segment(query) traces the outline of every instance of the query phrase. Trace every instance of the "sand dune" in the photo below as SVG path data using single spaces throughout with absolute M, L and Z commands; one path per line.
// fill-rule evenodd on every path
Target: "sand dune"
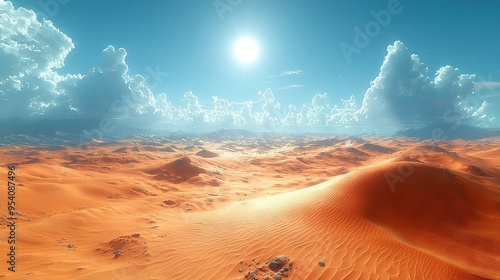
M 217 153 L 213 152 L 212 152 L 204 149 L 200 151 L 195 155 L 203 158 L 212 158 L 220 156 Z
M 310 279 L 500 279 L 500 171 L 498 138 L 478 141 L 414 142 L 406 138 L 396 139 L 371 138 L 359 139 L 321 138 L 316 137 L 299 140 L 282 138 L 261 141 L 239 139 L 241 145 L 231 145 L 231 141 L 203 142 L 203 149 L 182 141 L 153 145 L 127 141 L 105 144 L 47 149 L 25 146 L 0 148 L 0 153 L 7 163 L 18 163 L 18 210 L 18 270 L 14 275 L 5 269 L 0 275 L 9 279 L 250 279 Z M 7 223 L 5 219 L 1 220 L 0 238 L 6 240 Z M 0 202 L 5 206 L 6 192 L 0 192 Z
M 193 165 L 191 159 L 188 157 L 182 157 L 171 162 L 160 166 L 156 168 L 146 169 L 145 172 L 149 174 L 154 175 L 155 180 L 166 180 L 172 183 L 176 183 L 176 184 L 184 182 L 202 173 L 207 172 L 204 169 Z

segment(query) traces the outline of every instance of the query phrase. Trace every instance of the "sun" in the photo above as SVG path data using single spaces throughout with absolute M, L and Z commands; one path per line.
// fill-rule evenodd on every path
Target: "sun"
M 254 39 L 247 37 L 246 37 L 237 41 L 234 46 L 234 53 L 237 60 L 243 63 L 250 63 L 256 60 L 259 54 L 259 47 L 257 43 Z

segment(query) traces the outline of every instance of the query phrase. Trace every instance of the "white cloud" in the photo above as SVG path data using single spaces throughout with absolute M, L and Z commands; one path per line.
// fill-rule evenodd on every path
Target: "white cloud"
M 119 119 L 139 124 L 144 127 L 153 123 L 158 127 L 169 129 L 188 129 L 193 128 L 210 130 L 223 128 L 274 129 L 301 131 L 321 130 L 330 131 L 354 124 L 371 125 L 383 122 L 406 123 L 425 123 L 441 121 L 449 110 L 471 123 L 482 124 L 494 121 L 489 112 L 489 102 L 474 102 L 472 92 L 479 89 L 474 84 L 474 75 L 460 74 L 459 70 L 450 66 L 441 67 L 432 79 L 427 76 L 427 67 L 399 41 L 390 46 L 379 73 L 365 93 L 361 106 L 356 103 L 354 96 L 342 101 L 341 106 L 331 105 L 327 93 L 317 93 L 308 104 L 295 104 L 283 105 L 269 88 L 256 94 L 256 99 L 238 103 L 214 96 L 211 103 L 204 103 L 192 92 L 184 93 L 184 105 L 172 105 L 166 93 L 156 93 L 146 86 L 144 75 L 130 75 L 126 61 L 127 53 L 125 49 L 109 46 L 103 50 L 101 67 L 86 74 L 62 75 L 57 72 L 64 65 L 65 59 L 74 47 L 71 39 L 59 30 L 49 21 L 38 22 L 34 12 L 21 8 L 15 9 L 9 1 L 0 0 L 0 60 L 11 67 L 0 67 L 0 118 L 44 118 Z M 301 75 L 302 70 L 284 71 L 279 76 Z M 291 85 L 285 89 L 303 88 L 303 85 Z
M 285 90 L 298 89 L 303 88 L 306 86 L 304 85 L 299 85 L 293 84 L 295 85 L 291 85 L 279 88 L 281 90 Z
M 117 72 L 124 76 L 128 71 L 128 67 L 125 61 L 127 54 L 126 50 L 122 48 L 115 50 L 114 46 L 109 45 L 108 47 L 103 50 L 103 54 L 104 58 L 100 70 L 101 73 L 112 72 Z
M 366 91 L 361 108 L 358 113 L 362 120 L 371 123 L 383 122 L 408 124 L 412 123 L 423 124 L 446 121 L 447 117 L 450 113 L 461 116 L 465 122 L 474 122 L 473 115 L 480 105 L 466 110 L 462 105 L 462 101 L 473 93 L 475 75 L 461 74 L 459 70 L 448 65 L 440 68 L 432 79 L 427 76 L 427 67 L 420 61 L 418 55 L 410 54 L 403 42 L 397 41 L 392 45 L 388 46 L 387 53 L 378 75 L 371 83 L 370 88 Z
M 303 71 L 301 70 L 291 70 L 289 71 L 285 71 L 278 75 L 272 76 L 270 76 L 270 78 L 274 78 L 279 77 L 295 75 L 301 75 Z
M 60 75 L 56 73 L 56 69 L 63 67 L 66 57 L 74 47 L 71 39 L 59 30 L 49 21 L 38 22 L 34 12 L 23 8 L 15 9 L 11 2 L 0 0 L 0 50 L 0 60 L 2 64 L 0 71 L 0 94 L 2 102 L 0 106 L 1 111 L 0 116 L 23 117 L 33 115 L 42 114 L 46 111 L 58 109 L 59 104 L 55 103 L 54 99 L 65 93 L 57 88 L 58 83 L 72 83 L 72 80 L 77 79 L 79 75 Z
M 74 84 L 70 85 L 60 85 L 60 87 L 65 89 L 66 95 L 72 102 L 71 104 L 76 108 L 80 118 L 94 119 L 101 118 L 138 118 L 142 116 L 150 116 L 157 113 L 156 104 L 156 99 L 150 89 L 146 86 L 144 77 L 140 75 L 127 75 L 128 67 L 125 60 L 127 54 L 125 49 L 121 48 L 117 50 L 112 46 L 108 46 L 103 52 L 103 61 L 99 71 L 94 71 L 84 76 Z
M 17 117 L 21 118 L 34 117 L 57 118 L 95 118 L 114 117 L 118 116 L 131 118 L 156 112 L 154 95 L 144 84 L 144 78 L 139 75 L 131 76 L 127 74 L 128 68 L 125 59 L 127 54 L 124 48 L 116 50 L 112 45 L 103 50 L 102 66 L 98 70 L 85 75 L 80 74 L 72 75 L 61 75 L 56 71 L 63 66 L 65 59 L 74 47 L 71 39 L 55 27 L 51 21 L 44 20 L 39 23 L 34 12 L 23 8 L 15 9 L 11 2 L 0 0 L 0 56 L 0 60 L 11 67 L 2 67 L 0 71 L 1 118 Z
M 356 103 L 355 99 L 352 94 L 348 100 L 342 100 L 342 107 L 335 106 L 331 109 L 329 118 L 327 121 L 327 125 L 345 125 L 359 123 L 360 121 L 358 113 L 358 107 Z

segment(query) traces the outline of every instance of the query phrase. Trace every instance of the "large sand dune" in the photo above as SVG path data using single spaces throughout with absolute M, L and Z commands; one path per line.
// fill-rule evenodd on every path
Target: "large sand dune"
M 371 138 L 277 138 L 193 143 L 182 141 L 150 144 L 152 140 L 135 139 L 113 143 L 92 143 L 87 145 L 50 147 L 0 146 L 0 155 L 5 163 L 17 165 L 18 190 L 17 273 L 8 272 L 6 263 L 0 276 L 14 279 L 280 279 L 331 279 L 500 279 L 500 150 L 498 137 L 475 141 L 417 142 L 407 138 L 393 139 Z M 1 220 L 0 239 L 7 240 L 7 220 Z M 7 191 L 1 191 L 0 196 L 2 211 L 6 212 Z M 8 253 L 4 243 L 1 254 Z M 282 259 L 285 263 L 273 270 Z

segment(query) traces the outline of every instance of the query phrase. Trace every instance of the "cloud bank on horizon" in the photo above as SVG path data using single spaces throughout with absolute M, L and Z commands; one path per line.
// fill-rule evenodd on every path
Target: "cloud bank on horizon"
M 184 94 L 185 106 L 171 104 L 166 93 L 155 93 L 146 84 L 144 75 L 130 75 L 126 59 L 126 49 L 109 46 L 103 50 L 101 66 L 85 74 L 59 74 L 57 70 L 64 67 L 65 59 L 75 47 L 71 39 L 47 20 L 38 21 L 37 16 L 33 11 L 22 8 L 15 9 L 10 1 L 0 0 L 0 60 L 4 66 L 0 69 L 0 119 L 14 118 L 31 119 L 104 119 L 128 121 L 145 126 L 150 124 L 167 129 L 179 129 L 189 127 L 268 129 L 300 131 L 335 131 L 334 127 L 386 125 L 422 125 L 459 119 L 463 123 L 480 126 L 487 126 L 495 123 L 495 118 L 489 116 L 487 103 L 471 102 L 475 86 L 475 75 L 461 74 L 459 70 L 448 65 L 440 68 L 433 77 L 429 77 L 427 67 L 399 41 L 387 47 L 387 52 L 379 73 L 365 93 L 360 106 L 353 96 L 337 105 L 330 105 L 327 93 L 316 93 L 309 104 L 281 104 L 270 89 L 258 93 L 255 100 L 236 102 L 214 96 L 210 105 L 200 101 L 192 91 Z M 282 75 L 299 75 L 301 70 L 282 72 Z

